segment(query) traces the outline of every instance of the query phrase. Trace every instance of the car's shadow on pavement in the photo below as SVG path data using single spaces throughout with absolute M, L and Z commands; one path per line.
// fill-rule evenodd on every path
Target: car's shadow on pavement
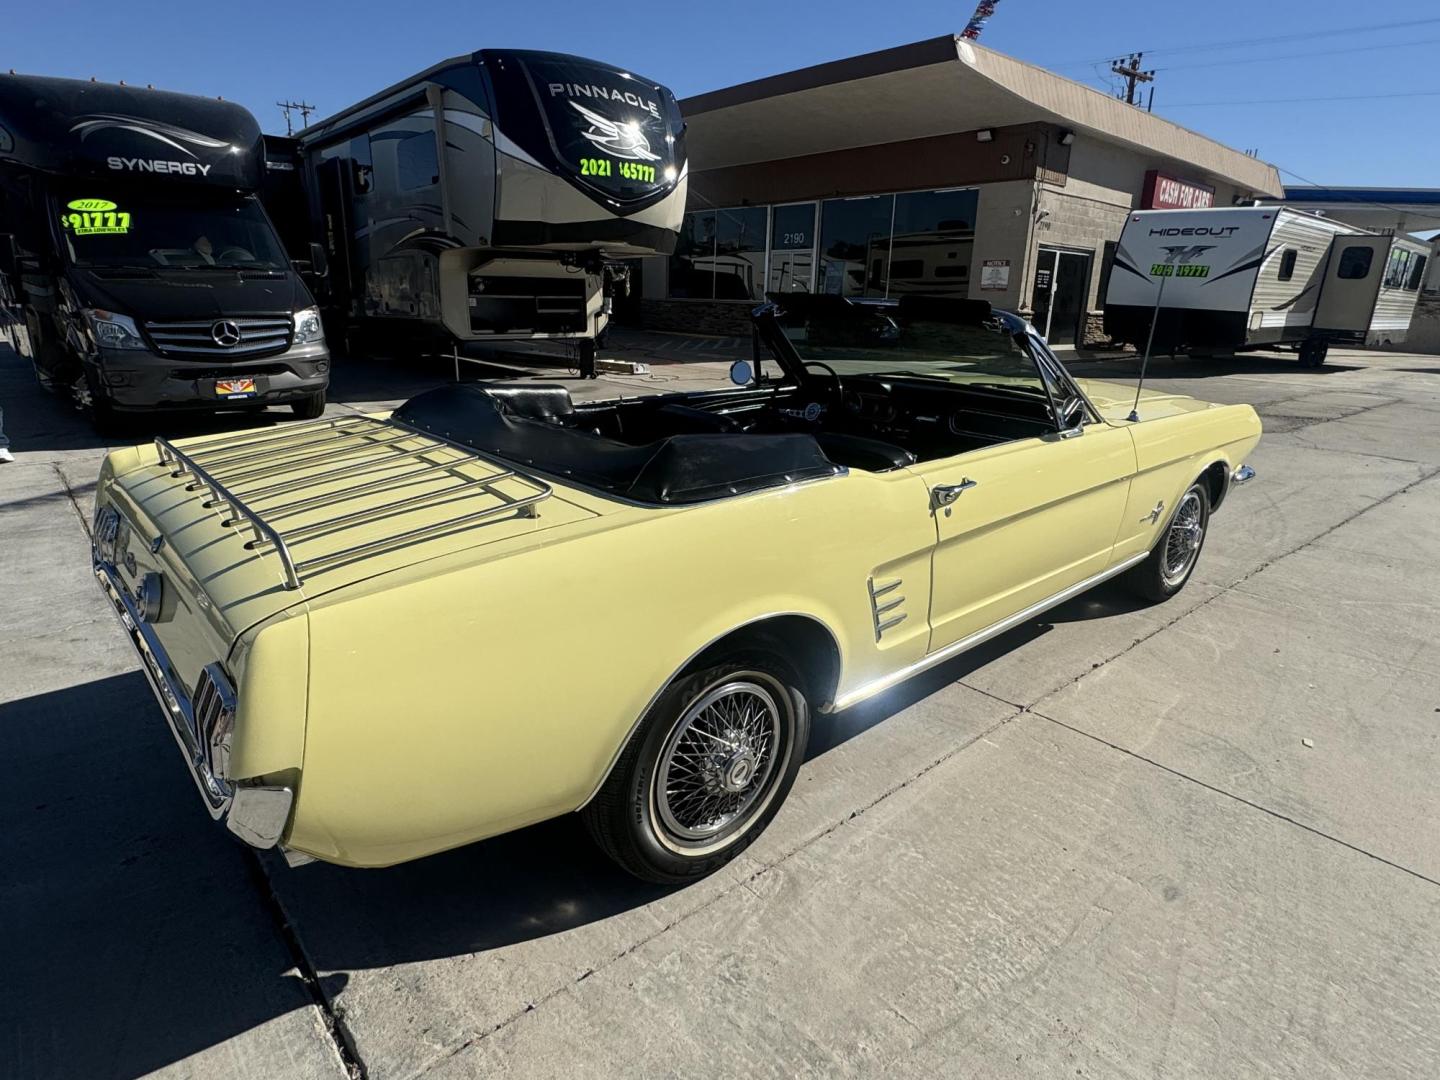
M 13 993 L 3 1019 L 13 1032 L 0 1047 L 0 1075 L 136 1075 L 162 1067 L 309 1003 L 282 930 L 287 919 L 320 976 L 320 987 L 331 1000 L 347 985 L 343 972 L 482 953 L 565 932 L 642 907 L 675 891 L 633 879 L 599 853 L 575 814 L 390 869 L 354 870 L 318 863 L 289 870 L 274 853 L 262 856 L 268 873 L 204 813 L 142 676 L 129 672 L 0 705 L 0 752 L 10 778 L 0 789 L 0 867 L 0 925 L 7 927 L 0 959 Z M 862 706 L 816 720 L 809 757 L 821 756 L 996 658 L 1046 633 L 1057 622 L 1119 614 L 1138 605 L 1114 586 L 1071 602 Z
M 0 1010 L 0 1077 L 133 1077 L 164 1067 L 309 1004 L 312 998 L 292 969 L 291 956 L 252 879 L 248 855 L 206 816 L 142 675 L 135 671 L 0 704 L 0 753 L 5 779 L 0 788 L 0 949 L 5 1004 Z M 334 975 L 325 990 L 338 993 L 347 976 Z
M 590 841 L 578 815 L 569 816 L 389 869 L 358 871 L 317 863 L 287 871 L 275 857 L 271 872 L 284 905 L 295 918 L 303 941 L 323 968 L 368 968 L 486 951 L 568 931 L 651 902 L 673 890 L 640 882 L 616 867 Z M 1130 612 L 1144 605 L 1121 586 L 1110 585 L 1078 598 L 876 698 L 840 713 L 815 717 L 807 760 L 819 757 L 1003 655 L 1048 633 L 1057 622 L 1079 621 Z

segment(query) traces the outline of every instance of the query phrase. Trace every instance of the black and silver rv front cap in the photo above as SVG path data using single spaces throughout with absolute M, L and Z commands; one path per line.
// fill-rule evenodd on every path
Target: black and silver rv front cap
M 548 151 L 581 184 L 618 203 L 649 202 L 673 189 L 684 166 L 683 125 L 672 93 L 658 83 L 600 62 L 562 54 L 538 52 L 487 52 L 483 54 L 490 63 L 495 86 L 513 89 L 516 66 L 540 111 Z M 511 128 L 512 114 L 501 101 L 498 121 L 509 137 L 524 145 L 525 132 Z
M 210 184 L 253 191 L 260 183 L 261 135 L 257 122 L 244 107 L 220 100 L 156 90 L 50 77 L 0 76 L 0 114 L 14 146 L 8 153 L 31 167 L 51 173 L 169 181 L 191 185 Z

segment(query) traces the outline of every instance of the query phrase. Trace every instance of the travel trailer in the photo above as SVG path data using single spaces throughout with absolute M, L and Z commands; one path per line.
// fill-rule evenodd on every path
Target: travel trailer
M 265 167 L 260 131 L 253 116 L 240 106 L 215 99 L 69 79 L 0 75 L 0 271 L 21 308 L 36 376 L 42 386 L 67 396 L 101 428 L 121 412 L 177 408 L 208 409 L 286 404 L 302 417 L 317 418 L 324 407 L 330 361 L 318 310 L 258 198 Z
M 577 339 L 590 354 L 609 317 L 610 297 L 626 278 L 622 259 L 673 251 L 683 215 L 687 183 L 684 129 L 673 95 L 664 86 L 610 65 L 562 54 L 487 49 L 442 62 L 307 129 L 298 136 L 314 233 L 328 257 L 328 313 L 351 335 L 429 339 L 441 343 L 558 338 Z
M 1331 343 L 1365 345 L 1394 344 L 1404 340 L 1424 276 L 1427 246 L 1407 237 L 1375 234 L 1326 218 L 1281 207 L 1222 208 L 1131 212 L 1116 250 L 1104 304 L 1105 331 L 1113 340 L 1143 348 L 1153 339 L 1153 349 L 1207 352 L 1283 347 L 1297 347 L 1302 365 L 1320 366 Z

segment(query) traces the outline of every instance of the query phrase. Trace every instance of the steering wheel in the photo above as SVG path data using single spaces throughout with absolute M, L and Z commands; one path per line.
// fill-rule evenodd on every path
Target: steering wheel
M 219 252 L 218 260 L 222 262 L 255 262 L 255 256 L 247 250 L 237 247 L 230 247 Z
M 843 382 L 835 369 L 825 362 L 813 360 L 802 360 L 802 368 L 817 367 L 822 369 L 834 380 L 836 401 L 843 401 Z

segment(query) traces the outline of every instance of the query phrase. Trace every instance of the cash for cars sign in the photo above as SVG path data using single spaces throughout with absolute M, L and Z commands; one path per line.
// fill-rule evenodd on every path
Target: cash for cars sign
M 1183 180 L 1157 170 L 1150 170 L 1146 172 L 1141 198 L 1141 209 L 1193 209 L 1208 208 L 1214 205 L 1215 189 L 1204 184 Z

